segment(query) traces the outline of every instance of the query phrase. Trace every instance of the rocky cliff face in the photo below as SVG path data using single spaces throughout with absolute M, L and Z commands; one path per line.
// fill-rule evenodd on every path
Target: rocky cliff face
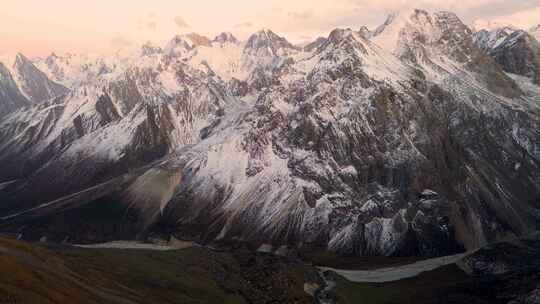
M 41 71 L 27 58 L 23 54 L 17 54 L 13 65 L 13 69 L 16 81 L 23 94 L 34 104 L 60 96 L 68 92 L 67 88 L 51 80 Z
M 0 116 L 7 114 L 25 106 L 29 106 L 30 102 L 21 92 L 13 78 L 13 76 L 7 67 L 2 63 L 0 63 Z
M 475 42 L 492 57 L 499 63 L 506 72 L 525 76 L 531 78 L 536 84 L 540 84 L 540 43 L 530 34 L 525 31 L 509 28 L 503 28 L 490 31 L 484 30 L 475 34 Z
M 0 187 L 2 226 L 28 236 L 47 236 L 52 239 L 97 240 L 167 234 L 204 243 L 213 243 L 243 240 L 257 245 L 322 247 L 344 254 L 367 255 L 438 255 L 470 248 L 510 235 L 520 235 L 540 227 L 540 170 L 538 85 L 508 77 L 499 64 L 473 42 L 473 33 L 452 13 L 415 10 L 388 18 L 384 25 L 372 32 L 337 29 L 302 51 L 269 30 L 259 31 L 243 44 L 225 34 L 195 45 L 185 37 L 175 37 L 165 48 L 126 58 L 110 58 L 84 62 L 85 68 L 62 65 L 63 59 L 54 60 L 74 81 L 65 80 L 74 89 L 69 94 L 12 114 L 0 123 Z M 111 210 L 121 210 L 105 222 L 98 216 L 90 220 L 82 216 L 84 208 L 95 208 L 104 216 Z M 127 234 L 114 231 L 115 225 L 125 225 Z
M 40 103 L 60 96 L 68 92 L 67 88 L 49 79 L 45 73 L 40 70 L 27 58 L 20 53 L 13 57 L 9 56 L 4 56 L 0 65 L 0 115 L 10 113 L 22 108 Z

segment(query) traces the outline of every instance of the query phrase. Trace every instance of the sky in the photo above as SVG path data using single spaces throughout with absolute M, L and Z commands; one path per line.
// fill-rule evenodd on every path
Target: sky
M 212 37 L 223 31 L 230 31 L 241 39 L 245 39 L 252 33 L 262 28 L 268 28 L 296 43 L 300 43 L 312 40 L 319 36 L 325 36 L 336 27 L 358 28 L 364 25 L 373 28 L 382 23 L 389 13 L 411 8 L 423 8 L 431 11 L 448 10 L 455 12 L 468 24 L 482 27 L 510 23 L 522 28 L 529 28 L 540 23 L 540 0 L 330 0 L 184 0 L 93 0 L 89 1 L 75 0 L 0 0 L 0 53 L 21 52 L 31 57 L 46 56 L 52 52 L 112 53 L 118 50 L 133 47 L 147 41 L 161 45 L 177 34 L 195 32 Z

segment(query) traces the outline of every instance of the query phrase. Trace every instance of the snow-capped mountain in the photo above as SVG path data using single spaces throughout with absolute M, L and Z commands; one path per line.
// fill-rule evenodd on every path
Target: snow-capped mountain
M 295 50 L 299 50 L 284 38 L 279 36 L 270 30 L 268 29 L 264 29 L 258 32 L 257 32 L 250 36 L 243 50 L 247 53 L 254 53 L 259 54 L 263 56 L 273 56 L 277 57 L 286 56 Z
M 415 9 L 401 13 L 390 15 L 384 24 L 377 28 L 374 32 L 371 39 L 375 44 L 388 51 L 400 59 L 425 71 L 427 75 L 446 77 L 445 73 L 457 73 L 463 64 L 470 64 L 474 62 L 476 56 L 481 56 L 473 46 L 470 39 L 472 32 L 454 14 L 446 12 L 440 12 L 432 14 L 423 10 Z
M 122 61 L 116 56 L 112 56 L 108 57 L 104 56 L 81 54 L 66 54 L 61 57 L 54 53 L 44 59 L 38 59 L 33 63 L 52 80 L 68 88 L 73 89 L 85 84 L 98 81 L 106 75 L 110 74 Z M 142 49 L 144 50 L 146 44 Z
M 23 55 L 19 53 L 16 56 L 12 69 L 14 78 L 22 92 L 31 102 L 35 104 L 50 99 L 60 96 L 68 92 L 67 88 L 49 79 L 45 73 L 40 70 L 27 58 Z
M 475 33 L 474 38 L 476 44 L 484 50 L 500 64 L 506 72 L 519 75 L 525 76 L 531 79 L 537 84 L 540 84 L 540 43 L 530 34 L 526 31 L 510 27 L 505 27 L 489 31 L 485 30 Z
M 390 16 L 385 23 L 372 32 L 368 30 L 335 29 L 328 35 L 301 49 L 269 30 L 260 30 L 243 43 L 227 32 L 211 39 L 195 34 L 176 36 L 162 48 L 148 44 L 130 56 L 91 57 L 82 55 L 52 56 L 35 64 L 49 77 L 71 89 L 68 93 L 22 109 L 11 108 L 0 124 L 0 225 L 29 239 L 45 237 L 50 240 L 88 242 L 112 239 L 171 235 L 204 243 L 242 241 L 257 245 L 322 247 L 345 254 L 388 255 L 410 254 L 435 255 L 469 249 L 511 235 L 521 235 L 540 227 L 540 210 L 536 203 L 540 198 L 540 87 L 524 77 L 506 74 L 490 53 L 475 45 L 480 39 L 452 13 L 413 10 Z M 14 80 L 5 85 L 17 91 Z
M 13 56 L 7 55 L 3 55 L 0 61 L 2 65 L 1 71 L 2 79 L 0 86 L 3 101 L 0 105 L 0 114 L 7 113 L 26 106 L 39 103 L 46 100 L 60 96 L 68 92 L 67 88 L 49 79 L 45 73 L 40 70 L 27 58 L 19 53 Z
M 505 26 L 505 27 L 493 29 L 494 30 L 488 30 L 484 29 L 479 31 L 475 33 L 473 39 L 475 43 L 483 50 L 488 51 L 495 48 L 499 46 L 504 42 L 515 32 L 519 30 L 519 29 L 509 26 Z
M 165 46 L 164 51 L 170 56 L 178 56 L 190 51 L 199 46 L 204 46 L 208 47 L 211 46 L 211 41 L 206 37 L 199 35 L 195 33 L 184 35 L 180 35 L 176 36 Z

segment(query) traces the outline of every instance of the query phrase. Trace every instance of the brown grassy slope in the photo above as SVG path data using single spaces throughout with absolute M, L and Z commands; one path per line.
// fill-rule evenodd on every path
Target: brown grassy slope
M 228 253 L 211 251 L 203 248 L 193 248 L 170 251 L 131 250 L 113 249 L 87 249 L 62 246 L 42 246 L 4 239 L 0 239 L 0 299 L 11 300 L 21 303 L 249 303 L 266 303 L 274 301 L 278 303 L 310 303 L 314 300 L 302 290 L 305 282 L 316 280 L 313 269 L 300 263 L 268 255 L 261 255 L 245 252 Z

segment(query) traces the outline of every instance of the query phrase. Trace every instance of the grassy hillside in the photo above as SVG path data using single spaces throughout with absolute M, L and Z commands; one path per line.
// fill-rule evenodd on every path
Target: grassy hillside
M 274 301 L 278 303 L 312 303 L 313 299 L 303 289 L 305 282 L 318 280 L 314 269 L 304 264 L 273 256 L 240 251 L 233 253 L 214 252 L 207 249 L 195 247 L 181 250 L 165 251 L 111 249 L 88 249 L 59 246 L 32 245 L 14 240 L 0 239 L 0 269 L 3 274 L 0 278 L 0 302 L 7 301 L 18 303 L 266 303 Z

